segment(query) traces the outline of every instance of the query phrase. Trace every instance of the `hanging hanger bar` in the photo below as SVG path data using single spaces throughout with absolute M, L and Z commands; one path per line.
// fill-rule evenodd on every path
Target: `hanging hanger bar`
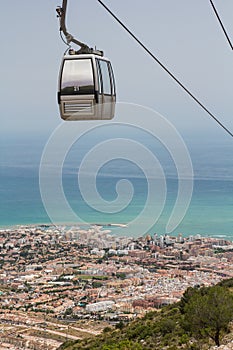
M 76 54 L 89 53 L 94 53 L 102 56 L 103 54 L 103 52 L 98 50 L 95 50 L 91 48 L 87 45 L 74 38 L 67 30 L 65 21 L 66 17 L 67 4 L 67 0 L 63 0 L 62 7 L 58 6 L 56 10 L 58 15 L 57 16 L 60 20 L 60 32 L 61 30 L 64 34 L 66 38 L 67 42 L 67 44 L 70 44 L 72 42 L 77 45 L 81 47 L 80 48 L 78 51 L 75 51 Z

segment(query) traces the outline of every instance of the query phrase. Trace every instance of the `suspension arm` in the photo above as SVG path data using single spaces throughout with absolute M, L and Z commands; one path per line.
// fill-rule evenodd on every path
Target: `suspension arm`
M 68 0 L 63 0 L 62 7 L 58 6 L 56 10 L 60 19 L 60 32 L 61 30 L 64 34 L 66 38 L 68 45 L 71 41 L 72 42 L 81 47 L 80 52 L 90 52 L 91 49 L 85 44 L 74 38 L 67 30 L 65 21 L 66 19 L 67 1 Z

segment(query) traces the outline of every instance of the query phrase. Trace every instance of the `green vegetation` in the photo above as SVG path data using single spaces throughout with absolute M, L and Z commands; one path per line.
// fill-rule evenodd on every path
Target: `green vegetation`
M 224 280 L 219 283 L 219 285 L 224 287 L 233 288 L 233 278 L 229 278 L 231 279 Z
M 120 323 L 113 330 L 107 327 L 102 334 L 98 336 L 76 341 L 64 343 L 59 350 L 80 350 L 84 349 L 93 350 L 159 350 L 171 350 L 182 349 L 189 350 L 206 349 L 207 344 L 219 346 L 224 336 L 229 330 L 230 321 L 233 321 L 233 295 L 231 289 L 226 286 L 232 287 L 232 281 L 229 281 L 213 287 L 202 287 L 188 288 L 184 294 L 180 302 L 165 307 L 158 311 L 147 313 L 142 319 L 138 319 L 128 324 Z
M 116 273 L 116 277 L 119 279 L 125 279 L 126 277 L 126 273 L 122 272 L 123 273 Z
M 220 337 L 221 333 L 227 331 L 229 324 L 233 317 L 233 295 L 229 290 L 220 286 L 215 286 L 211 288 L 204 288 L 194 290 L 186 297 L 186 301 L 182 308 L 184 315 L 184 324 L 185 328 L 198 338 L 199 337 L 209 337 L 214 340 L 216 345 L 220 347 Z

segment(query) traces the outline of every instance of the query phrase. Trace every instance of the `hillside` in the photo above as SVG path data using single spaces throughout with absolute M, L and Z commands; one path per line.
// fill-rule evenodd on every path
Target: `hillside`
M 121 322 L 114 327 L 109 327 L 105 328 L 103 333 L 99 336 L 73 342 L 69 341 L 62 345 L 59 350 L 119 350 L 169 350 L 182 349 L 191 350 L 217 348 L 215 346 L 216 334 L 219 333 L 219 345 L 228 343 L 233 340 L 233 333 L 230 332 L 233 318 L 233 297 L 232 293 L 233 279 L 225 281 L 214 287 L 190 288 L 186 291 L 182 300 L 178 303 L 167 306 L 155 312 L 149 312 L 142 319 L 138 319 L 126 325 Z M 195 310 L 202 314 L 196 318 L 195 314 Z M 224 347 L 220 346 L 221 349 L 231 349 L 231 347 Z M 208 298 L 206 309 L 205 308 L 206 298 Z

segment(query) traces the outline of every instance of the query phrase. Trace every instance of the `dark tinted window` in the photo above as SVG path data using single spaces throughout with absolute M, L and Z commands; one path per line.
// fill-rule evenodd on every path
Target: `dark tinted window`
M 61 81 L 61 94 L 94 94 L 94 84 L 92 64 L 91 59 L 72 59 L 70 60 L 65 60 L 64 62 Z

